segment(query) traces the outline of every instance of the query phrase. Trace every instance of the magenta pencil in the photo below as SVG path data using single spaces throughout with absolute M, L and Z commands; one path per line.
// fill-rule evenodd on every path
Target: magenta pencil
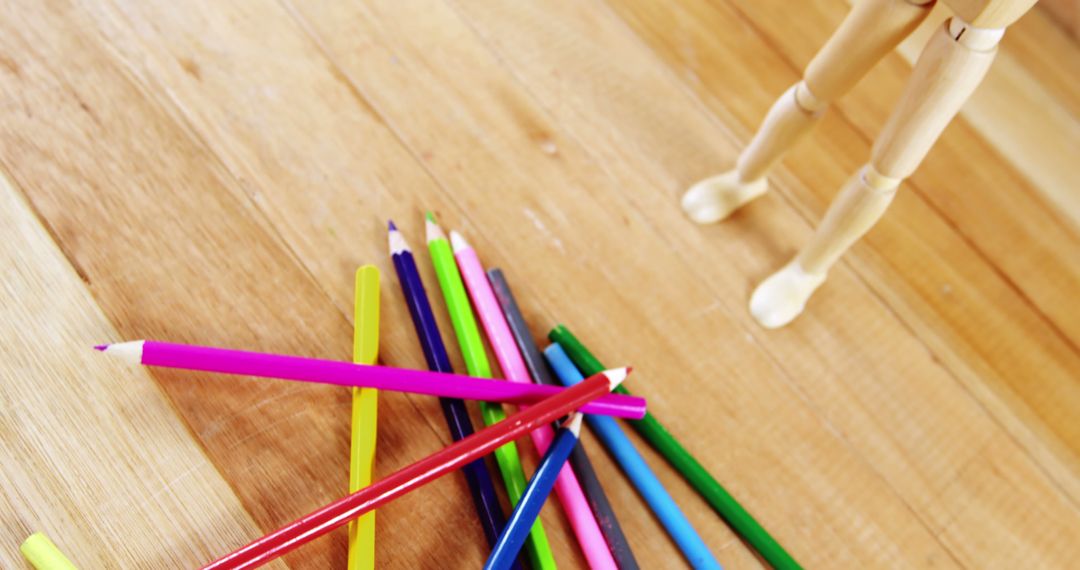
M 509 381 L 516 384 L 535 386 L 520 353 L 511 331 L 485 272 L 475 251 L 459 233 L 451 232 L 450 238 L 456 260 L 470 297 L 504 374 Z M 555 481 L 555 492 L 569 518 L 571 525 L 590 567 L 594 569 L 617 569 L 614 559 L 582 490 L 577 478 L 569 465 L 563 465 Z M 554 438 L 554 432 L 550 426 L 544 425 L 530 432 L 532 439 L 541 456 L 548 452 Z
M 461 375 L 359 364 L 337 361 L 144 340 L 95 346 L 94 348 L 133 363 L 154 366 L 357 387 L 364 387 L 445 397 L 526 405 L 535 403 L 560 392 L 565 388 L 537 385 L 525 386 Z M 587 404 L 581 412 L 633 419 L 644 417 L 645 401 L 640 398 L 611 394 Z

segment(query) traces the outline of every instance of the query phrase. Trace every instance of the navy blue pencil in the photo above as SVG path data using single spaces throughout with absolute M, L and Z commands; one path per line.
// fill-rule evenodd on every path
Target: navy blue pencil
M 615 561 L 620 570 L 635 570 L 639 568 L 627 538 L 623 532 L 583 445 L 573 447 L 569 462 L 580 483 L 585 496 Z M 487 276 L 531 376 L 536 383 L 562 386 L 553 376 L 545 358 L 541 353 L 527 325 L 508 283 L 500 269 L 494 268 L 487 272 Z
M 391 257 L 429 368 L 433 371 L 452 373 L 452 367 L 413 256 L 407 242 L 391 220 L 388 237 Z M 505 525 L 504 514 L 500 506 L 491 477 L 483 460 L 479 458 L 462 469 L 470 489 L 476 509 L 489 545 L 493 547 Z M 474 430 L 463 400 L 454 398 L 440 398 L 440 403 L 452 437 L 456 441 L 473 434 Z
M 484 570 L 504 570 L 510 568 L 514 563 L 555 483 L 558 475 L 578 441 L 584 414 L 575 411 L 564 423 L 527 485 L 517 505 L 510 516 L 505 529 L 498 539 L 484 566 Z

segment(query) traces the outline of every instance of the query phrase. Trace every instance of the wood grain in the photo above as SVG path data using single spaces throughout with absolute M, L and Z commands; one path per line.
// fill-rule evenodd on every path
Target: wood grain
M 795 326 L 773 334 L 758 329 L 744 309 L 749 289 L 804 241 L 840 182 L 864 160 L 911 65 L 894 54 L 845 100 L 773 179 L 775 191 L 724 225 L 703 230 L 682 219 L 675 198 L 688 183 L 728 165 L 778 93 L 789 86 L 847 8 L 842 0 L 806 4 L 628 0 L 521 3 L 426 0 L 193 2 L 24 2 L 0 27 L 0 163 L 49 234 L 34 239 L 62 252 L 119 338 L 158 337 L 348 360 L 351 276 L 359 263 L 375 262 L 383 272 L 382 361 L 417 368 L 424 366 L 386 255 L 385 220 L 393 217 L 418 252 L 430 293 L 435 282 L 423 252 L 420 212 L 432 208 L 447 227 L 464 231 L 488 265 L 503 267 L 538 338 L 556 321 L 569 324 L 607 362 L 631 361 L 637 371 L 630 385 L 732 492 L 808 567 L 1066 567 L 1078 554 L 1080 482 L 1076 330 L 1076 226 L 1046 194 L 1047 181 L 1075 178 L 1076 165 L 1050 160 L 1059 173 L 1040 177 L 991 112 L 961 115 L 878 227 L 851 253 Z M 153 371 L 156 380 L 254 524 L 266 531 L 342 494 L 347 483 L 348 393 L 344 390 Z M 451 477 L 381 510 L 377 557 L 380 567 L 473 567 L 486 554 L 463 480 Z M 377 471 L 384 474 L 449 442 L 434 400 L 383 393 Z M 679 555 L 617 470 L 586 434 L 602 480 L 644 567 L 669 567 Z M 1068 113 L 1077 108 L 1076 81 L 1029 36 L 1001 49 L 1036 86 L 1006 100 L 1025 106 L 1047 99 Z M 644 452 L 726 567 L 751 568 L 761 564 L 661 460 Z M 344 565 L 343 532 L 289 555 L 291 566 L 321 568 Z M 561 564 L 582 565 L 561 510 L 549 504 L 543 515 Z M 234 547 L 258 533 L 248 522 L 207 547 Z M 1070 140 L 1069 128 L 1042 121 L 1047 140 Z M 4 490 L 39 487 L 4 476 Z M 445 335 L 451 331 L 440 303 L 434 303 Z M 105 557 L 85 540 L 77 547 Z
M 1075 0 L 1044 0 L 1037 5 L 1037 7 L 1048 14 L 1051 19 L 1066 33 L 1070 35 L 1075 39 L 1080 35 L 1080 3 Z
M 0 175 L 0 257 L 6 272 L 0 295 L 2 369 L 0 463 L 3 545 L 0 549 L 0 564 L 7 568 L 23 568 L 18 546 L 32 532 L 42 531 L 51 536 L 79 567 L 194 566 L 256 530 L 254 522 L 147 373 L 101 357 L 89 347 L 116 334 L 80 279 L 16 190 Z

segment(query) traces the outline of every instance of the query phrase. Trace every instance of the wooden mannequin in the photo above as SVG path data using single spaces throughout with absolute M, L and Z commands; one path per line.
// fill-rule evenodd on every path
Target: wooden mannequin
M 798 315 L 837 259 L 882 216 L 901 181 L 912 174 L 949 122 L 981 81 L 992 61 L 1005 28 L 1029 10 L 1036 0 L 943 0 L 955 15 L 930 38 L 917 62 L 899 102 L 873 146 L 870 161 L 846 182 L 808 244 L 784 267 L 761 283 L 751 296 L 750 309 L 754 317 L 766 328 L 782 327 Z M 771 108 L 754 138 L 741 154 L 733 170 L 697 183 L 685 193 L 681 204 L 689 217 L 700 224 L 718 222 L 767 190 L 766 175 L 773 164 L 818 122 L 829 103 L 848 91 L 866 72 L 905 38 L 924 20 L 935 0 L 863 0 L 857 3 L 831 38 L 808 65 L 803 80 L 787 90 Z

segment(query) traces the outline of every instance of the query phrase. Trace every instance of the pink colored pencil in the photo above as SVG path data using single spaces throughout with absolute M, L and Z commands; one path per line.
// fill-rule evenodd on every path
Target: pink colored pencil
M 484 270 L 475 251 L 459 233 L 451 232 L 450 238 L 456 261 L 471 299 L 505 377 L 512 383 L 535 386 L 520 353 L 511 331 Z M 575 474 L 569 465 L 563 465 L 555 482 L 555 491 L 567 514 L 575 534 L 591 568 L 616 570 L 617 566 Z M 554 432 L 550 426 L 544 425 L 530 432 L 532 439 L 541 457 L 546 453 L 554 438 Z
M 134 363 L 171 368 L 263 377 L 422 394 L 443 397 L 532 405 L 565 389 L 551 386 L 519 386 L 493 380 L 459 375 L 272 354 L 144 340 L 97 346 L 98 350 Z M 581 412 L 633 419 L 644 417 L 645 401 L 639 398 L 610 394 L 586 405 Z

